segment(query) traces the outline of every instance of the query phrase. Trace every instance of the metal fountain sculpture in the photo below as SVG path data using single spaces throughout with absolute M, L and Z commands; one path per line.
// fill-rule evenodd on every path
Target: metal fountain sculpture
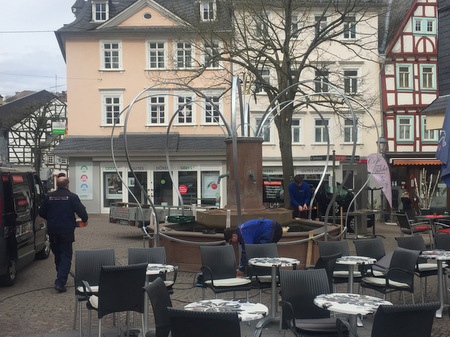
M 311 80 L 299 82 L 288 87 L 273 100 L 266 110 L 253 136 L 249 136 L 249 112 L 248 105 L 243 105 L 242 92 L 239 78 L 234 76 L 231 91 L 231 126 L 217 106 L 213 101 L 198 89 L 176 82 L 167 82 L 154 85 L 143 90 L 135 98 L 121 113 L 125 113 L 124 127 L 124 142 L 126 158 L 130 171 L 134 175 L 136 183 L 145 197 L 145 203 L 152 205 L 155 229 L 154 234 L 150 233 L 144 225 L 143 230 L 147 236 L 156 237 L 156 245 L 159 245 L 160 236 L 170 236 L 160 232 L 158 214 L 151 199 L 137 178 L 132 165 L 128 150 L 127 133 L 127 123 L 134 104 L 150 97 L 149 90 L 159 86 L 173 85 L 183 87 L 192 91 L 200 98 L 206 100 L 220 117 L 224 128 L 226 148 L 227 173 L 219 176 L 218 183 L 222 183 L 224 178 L 228 179 L 227 188 L 227 204 L 223 209 L 219 209 L 197 212 L 197 222 L 208 227 L 225 228 L 227 221 L 234 227 L 249 219 L 265 217 L 276 220 L 283 225 L 289 224 L 292 220 L 292 211 L 282 208 L 268 209 L 263 205 L 262 194 L 263 175 L 262 170 L 262 129 L 267 121 L 272 121 L 274 117 L 289 105 L 300 101 L 309 106 L 324 120 L 321 113 L 308 98 L 318 95 L 324 95 L 337 96 L 347 105 L 353 119 L 353 145 L 350 166 L 355 162 L 357 131 L 355 113 L 351 103 L 355 104 L 369 114 L 376 128 L 378 140 L 379 136 L 375 119 L 368 109 L 354 99 L 346 95 L 338 88 L 330 84 L 327 86 L 334 91 L 307 94 L 299 97 L 292 101 L 275 104 L 279 96 L 294 86 L 303 86 L 316 82 Z M 188 104 L 195 104 L 199 102 L 192 101 L 180 106 L 173 114 L 167 127 L 165 152 L 170 178 L 174 181 L 171 167 L 168 141 L 171 127 L 176 117 L 184 108 Z M 119 170 L 115 158 L 113 137 L 116 124 L 120 116 L 115 121 L 111 135 L 111 154 L 117 173 L 125 187 L 135 200 L 142 215 L 144 214 L 142 206 L 128 187 Z M 328 128 L 326 128 L 327 150 L 326 161 L 319 184 L 311 198 L 309 218 L 311 218 L 311 209 L 317 192 L 325 177 L 329 163 L 330 151 Z M 325 241 L 330 235 L 327 228 L 329 218 L 325 215 L 324 232 L 307 240 L 324 236 Z M 329 214 L 340 189 L 335 189 L 330 203 L 325 214 Z M 355 195 L 349 206 L 348 211 L 356 198 L 366 186 L 370 179 L 370 174 L 366 182 Z M 180 205 L 184 210 L 183 199 L 180 193 L 176 188 Z M 238 107 L 241 125 L 237 125 L 237 113 Z M 336 238 L 346 232 L 347 216 L 344 229 Z M 203 242 L 200 244 L 219 244 L 215 242 Z M 306 240 L 290 242 L 295 244 Z M 343 185 L 348 176 L 348 172 L 343 181 Z

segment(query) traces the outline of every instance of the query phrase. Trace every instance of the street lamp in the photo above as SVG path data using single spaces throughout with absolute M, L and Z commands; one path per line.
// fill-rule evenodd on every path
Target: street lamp
M 380 153 L 384 158 L 386 154 L 386 150 L 388 142 L 382 135 L 377 141 L 377 142 L 378 149 Z

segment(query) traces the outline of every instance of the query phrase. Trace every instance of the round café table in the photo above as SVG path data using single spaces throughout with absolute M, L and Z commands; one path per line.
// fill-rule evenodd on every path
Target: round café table
M 450 251 L 440 250 L 430 250 L 428 251 L 422 251 L 419 256 L 423 258 L 436 260 L 437 262 L 438 291 L 440 304 L 440 308 L 436 312 L 436 318 L 442 318 L 442 314 L 444 307 L 444 292 L 443 265 L 444 261 L 450 261 Z
M 333 293 L 329 294 L 317 295 L 313 302 L 319 307 L 338 313 L 348 314 L 350 315 L 349 322 L 356 332 L 357 326 L 356 321 L 357 315 L 366 315 L 375 313 L 379 305 L 392 305 L 392 303 L 383 299 L 371 296 L 349 293 Z

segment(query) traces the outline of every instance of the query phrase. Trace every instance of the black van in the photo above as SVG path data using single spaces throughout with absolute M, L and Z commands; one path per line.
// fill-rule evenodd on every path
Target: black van
M 44 198 L 44 191 L 42 183 L 38 176 L 33 171 L 5 168 L 0 168 L 0 174 L 2 178 L 2 182 L 0 185 L 0 284 L 6 286 L 14 284 L 17 271 L 36 258 L 41 259 L 48 258 L 50 253 L 50 244 L 45 220 L 38 215 L 38 210 Z
M 275 203 L 282 204 L 284 203 L 283 192 L 283 178 L 273 178 L 269 180 L 265 177 L 263 181 L 263 203 Z M 313 217 L 322 217 L 324 216 L 329 203 L 331 202 L 333 194 L 332 185 L 331 187 L 328 180 L 324 180 L 315 198 L 315 204 L 317 207 L 318 214 L 314 214 Z M 354 194 L 344 186 L 337 182 L 337 188 L 342 187 L 336 198 L 336 202 L 337 206 L 335 210 L 335 215 L 340 215 L 340 206 L 346 212 L 354 195 Z M 311 191 L 311 197 L 313 196 L 314 192 L 320 181 L 319 179 L 304 179 L 304 181 L 310 185 Z M 328 215 L 331 216 L 332 212 Z

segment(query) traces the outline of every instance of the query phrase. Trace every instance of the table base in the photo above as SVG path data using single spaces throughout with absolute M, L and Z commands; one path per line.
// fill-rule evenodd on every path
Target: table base
M 279 317 L 266 317 L 258 321 L 258 322 L 255 327 L 255 331 L 253 337 L 260 337 L 262 332 L 265 327 L 271 324 L 276 323 L 281 324 L 281 318 Z

